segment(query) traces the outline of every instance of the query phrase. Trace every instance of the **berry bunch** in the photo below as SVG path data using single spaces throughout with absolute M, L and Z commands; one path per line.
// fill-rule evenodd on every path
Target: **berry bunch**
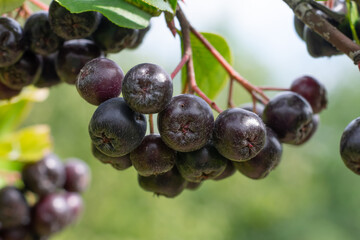
M 0 17 L 0 100 L 9 99 L 19 94 L 24 87 L 31 85 L 38 87 L 50 87 L 63 82 L 74 84 L 81 68 L 90 60 L 104 55 L 108 53 L 117 53 L 125 48 L 133 49 L 139 46 L 149 29 L 149 27 L 140 30 L 123 28 L 112 23 L 108 19 L 97 12 L 71 13 L 57 2 L 53 0 L 48 11 L 40 11 L 33 14 L 27 19 L 22 28 L 18 22 L 11 18 L 7 17 Z
M 78 159 L 72 158 L 66 160 L 65 165 L 54 153 L 46 156 L 41 160 L 35 163 L 30 164 L 24 167 L 22 173 L 22 178 L 25 188 L 21 189 L 11 186 L 4 187 L 0 191 L 0 239 L 8 240 L 18 240 L 47 239 L 55 233 L 60 231 L 70 224 L 74 223 L 81 213 L 83 209 L 83 201 L 80 193 L 84 191 L 88 186 L 90 179 L 90 171 L 86 163 Z
M 173 95 L 172 78 L 158 65 L 147 63 L 136 65 L 124 75 L 120 67 L 107 58 L 97 58 L 87 63 L 81 70 L 76 83 L 80 95 L 91 104 L 99 105 L 89 122 L 89 134 L 92 141 L 92 151 L 94 156 L 103 163 L 108 164 L 121 171 L 133 165 L 137 172 L 139 184 L 144 190 L 168 197 L 176 197 L 187 185 L 191 189 L 198 187 L 203 180 L 211 179 L 218 180 L 231 176 L 237 168 L 245 176 L 255 179 L 263 178 L 280 163 L 282 152 L 282 143 L 297 145 L 303 144 L 314 134 L 319 121 L 318 115 L 326 106 L 327 100 L 325 87 L 312 77 L 304 76 L 295 80 L 287 91 L 277 95 L 262 108 L 259 103 L 256 114 L 252 111 L 254 107 L 230 108 L 220 113 L 215 120 L 209 105 L 200 97 L 190 94 Z M 154 134 L 152 127 L 152 114 L 157 114 L 157 125 L 159 134 Z M 145 114 L 149 114 L 151 133 L 145 136 L 147 127 Z M 118 97 L 121 91 L 123 97 Z M 100 74 L 107 72 L 112 74 Z

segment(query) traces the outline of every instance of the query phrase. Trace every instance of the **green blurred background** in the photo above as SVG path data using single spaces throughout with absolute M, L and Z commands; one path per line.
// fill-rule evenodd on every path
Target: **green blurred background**
M 207 181 L 196 191 L 185 190 L 182 194 L 174 199 L 158 197 L 141 189 L 137 182 L 137 174 L 133 168 L 118 172 L 110 166 L 102 164 L 91 155 L 87 126 L 95 108 L 80 98 L 74 86 L 64 84 L 53 88 L 47 101 L 37 104 L 23 126 L 42 123 L 51 125 L 56 154 L 63 158 L 77 157 L 86 161 L 92 169 L 92 185 L 84 195 L 86 209 L 80 221 L 55 236 L 54 240 L 71 240 L 76 239 L 97 240 L 101 239 L 112 240 L 205 239 L 209 240 L 230 239 L 292 239 L 297 240 L 318 239 L 335 240 L 360 239 L 360 178 L 345 167 L 339 155 L 339 144 L 342 131 L 351 120 L 359 116 L 358 98 L 359 79 L 357 70 L 345 56 L 328 59 L 312 59 L 307 55 L 304 43 L 296 36 L 292 23 L 292 13 L 282 1 L 238 1 L 224 1 L 220 3 L 198 0 L 187 4 L 185 10 L 190 19 L 199 30 L 219 33 L 227 39 L 233 51 L 236 69 L 254 84 L 288 87 L 293 79 L 305 74 L 313 75 L 325 84 L 329 91 L 329 107 L 321 115 L 321 123 L 315 136 L 302 147 L 285 146 L 281 165 L 265 179 L 256 181 L 248 179 L 239 173 L 219 182 Z M 180 58 L 178 39 L 172 39 L 161 16 L 153 21 L 152 29 L 141 47 L 134 51 L 124 51 L 111 57 L 126 71 L 138 63 L 149 62 L 161 65 L 171 73 Z M 249 97 L 240 87 L 236 87 L 235 104 L 251 101 Z M 225 108 L 226 88 L 217 100 Z M 176 78 L 175 94 L 179 94 L 180 79 Z

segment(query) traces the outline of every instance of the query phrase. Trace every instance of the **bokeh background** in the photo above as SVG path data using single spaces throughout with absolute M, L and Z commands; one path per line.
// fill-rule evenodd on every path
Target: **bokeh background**
M 200 31 L 218 33 L 226 38 L 232 50 L 235 68 L 253 84 L 288 87 L 295 78 L 304 75 L 312 75 L 325 84 L 328 90 L 329 106 L 321 115 L 321 123 L 317 132 L 311 141 L 300 147 L 284 146 L 282 161 L 278 168 L 263 180 L 250 180 L 238 173 L 227 179 L 218 182 L 206 180 L 196 192 L 187 190 L 174 199 L 159 197 L 144 191 L 138 186 L 137 175 L 133 168 L 120 172 L 97 161 L 91 154 L 87 127 L 95 108 L 80 98 L 74 86 L 63 84 L 52 89 L 48 100 L 35 106 L 24 126 L 41 123 L 50 124 L 55 145 L 55 153 L 64 159 L 68 157 L 77 157 L 86 161 L 92 169 L 92 184 L 84 196 L 86 208 L 81 220 L 55 236 L 55 240 L 85 239 L 90 240 L 157 240 L 161 239 L 174 240 L 265 239 L 322 240 L 358 240 L 360 235 L 360 178 L 345 167 L 339 155 L 339 145 L 341 134 L 348 123 L 360 115 L 358 103 L 360 85 L 358 68 L 345 56 L 316 59 L 311 58 L 307 53 L 305 44 L 299 39 L 294 30 L 292 12 L 283 1 L 188 0 L 181 5 L 193 25 Z M 125 51 L 111 56 L 126 72 L 134 65 L 145 62 L 157 63 L 171 72 L 180 60 L 180 43 L 178 38 L 173 38 L 165 25 L 164 16 L 152 20 L 152 28 L 141 47 L 132 51 Z M 250 102 L 250 97 L 239 87 L 235 87 L 235 104 Z M 222 108 L 226 106 L 226 88 L 217 101 Z M 180 94 L 180 77 L 175 79 L 175 94 Z

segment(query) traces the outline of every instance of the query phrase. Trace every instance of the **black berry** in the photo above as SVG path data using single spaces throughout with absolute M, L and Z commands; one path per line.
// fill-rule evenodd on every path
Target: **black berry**
M 101 162 L 105 164 L 109 164 L 113 166 L 115 169 L 120 170 L 124 170 L 132 166 L 132 164 L 130 158 L 130 154 L 127 154 L 123 156 L 117 157 L 112 157 L 108 156 L 97 149 L 93 143 L 91 146 L 93 156 L 99 160 Z
M 340 151 L 341 157 L 344 163 L 350 170 L 359 175 L 360 175 L 360 116 L 349 123 L 345 129 L 342 135 L 340 143 Z
M 71 158 L 66 160 L 65 165 L 66 180 L 64 185 L 64 189 L 70 192 L 82 192 L 87 189 L 88 186 L 90 182 L 91 174 L 90 170 L 87 164 L 83 161 L 79 159 L 75 158 Z

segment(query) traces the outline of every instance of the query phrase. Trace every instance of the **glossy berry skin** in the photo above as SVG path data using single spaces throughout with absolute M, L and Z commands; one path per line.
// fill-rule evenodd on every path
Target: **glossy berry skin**
M 30 221 L 30 209 L 28 204 L 22 192 L 18 189 L 14 187 L 7 186 L 0 190 L 0 228 L 10 228 L 28 224 Z
M 80 194 L 79 193 L 71 192 L 65 192 L 64 195 L 66 202 L 69 208 L 70 213 L 70 217 L 69 218 L 68 223 L 72 223 L 78 219 L 82 213 L 84 208 L 84 205 L 83 200 Z
M 24 52 L 26 47 L 25 43 L 23 30 L 18 22 L 11 18 L 5 17 L 0 17 L 0 67 L 7 67 L 14 64 L 19 60 Z
M 57 35 L 67 40 L 78 39 L 85 38 L 91 35 L 96 29 L 99 23 L 99 17 L 98 13 L 89 11 L 90 12 L 76 13 L 72 13 L 55 1 L 52 1 L 49 7 L 49 20 L 51 28 Z
M 63 187 L 66 179 L 66 175 L 64 166 L 60 159 L 54 154 L 49 154 L 39 161 L 35 163 L 29 164 L 24 167 L 22 171 L 22 179 L 27 189 L 41 196 L 51 193 L 55 192 L 59 188 Z
M 47 236 L 54 233 L 58 232 L 63 229 L 67 225 L 68 225 L 71 219 L 71 210 L 64 193 L 53 193 L 47 195 L 39 200 L 34 207 L 33 212 L 33 217 L 32 221 L 33 227 L 36 233 L 42 236 Z
M 122 88 L 123 96 L 126 102 L 133 110 L 141 113 L 148 114 L 157 113 L 163 110 L 169 103 L 172 97 L 173 91 L 172 79 L 168 73 L 161 67 L 155 64 L 143 63 L 136 66 L 129 70 L 125 76 Z
M 93 143 L 99 151 L 109 156 L 114 157 L 124 156 L 132 151 L 140 145 L 145 135 L 147 126 L 145 116 L 130 109 L 123 99 L 124 98 L 113 98 L 101 103 L 92 116 L 89 126 L 89 133 Z
M 56 72 L 55 66 L 55 62 L 56 54 L 57 53 L 46 56 L 42 56 L 42 65 L 43 65 L 41 73 L 39 79 L 35 82 L 34 86 L 38 87 L 39 88 L 48 88 L 52 87 L 61 83 L 61 81 L 59 77 Z
M 36 82 L 39 78 L 41 74 L 42 68 L 42 58 L 29 51 L 26 51 L 18 62 L 13 65 L 4 68 L 0 68 L 0 82 L 9 88 L 16 90 L 21 90 L 23 87 L 28 86 Z
M 297 93 L 306 99 L 311 106 L 313 111 L 313 113 L 318 113 L 325 109 L 327 105 L 327 93 L 324 85 L 314 78 L 310 76 L 303 76 L 294 80 L 290 87 L 290 90 Z
M 75 158 L 71 158 L 66 160 L 65 165 L 66 180 L 64 185 L 64 189 L 67 191 L 72 192 L 82 192 L 86 190 L 90 182 L 91 174 L 90 168 L 88 166 L 85 162 L 79 159 Z
M 109 164 L 113 166 L 115 169 L 119 170 L 123 170 L 127 169 L 132 166 L 132 163 L 130 159 L 130 154 L 127 154 L 123 156 L 117 157 L 112 157 L 108 156 L 101 152 L 96 148 L 94 144 L 92 144 L 91 146 L 93 156 L 101 162 L 105 164 Z
M 213 137 L 213 141 L 214 145 L 221 155 L 233 161 L 245 161 L 256 156 L 264 146 L 266 133 L 265 126 L 260 117 L 254 113 L 240 108 L 232 108 L 226 110 L 219 114 L 215 122 Z
M 125 28 L 118 26 L 107 19 L 106 17 L 102 16 L 100 23 L 97 29 L 93 34 L 92 37 L 96 43 L 100 48 L 100 49 L 106 53 L 117 53 L 125 48 L 135 45 L 138 35 L 138 29 L 133 29 Z
M 221 174 L 225 170 L 227 162 L 227 159 L 217 152 L 217 150 L 211 144 L 207 144 L 207 145 L 200 149 L 192 152 L 178 153 L 178 156 L 176 160 L 176 164 L 177 168 L 181 174 L 187 181 L 194 182 L 200 182 L 209 179 L 213 179 Z
M 282 146 L 277 138 L 275 133 L 269 128 L 267 128 L 267 133 L 265 145 L 263 149 L 253 158 L 245 162 L 234 162 L 234 167 L 238 170 L 244 175 L 250 178 L 255 179 L 261 179 L 266 177 L 274 168 L 274 167 L 278 165 L 281 159 L 282 153 Z
M 175 163 L 176 156 L 176 152 L 168 147 L 161 139 L 160 135 L 152 135 L 154 134 L 145 136 L 141 144 L 135 150 L 130 153 L 130 157 L 132 164 L 137 171 L 139 175 L 145 176 L 156 175 L 164 173 L 170 171 L 174 167 Z
M 269 102 L 266 106 L 263 113 L 263 120 L 266 125 L 272 129 L 273 129 L 282 143 L 297 144 L 303 141 L 312 129 L 312 118 L 313 114 L 312 109 L 310 105 L 303 97 L 296 93 L 292 92 L 284 92 L 277 95 L 272 99 Z
M 213 179 L 214 180 L 222 180 L 231 176 L 236 172 L 236 170 L 234 166 L 233 161 L 227 160 L 227 162 L 225 170 L 218 176 Z
M 111 98 L 117 97 L 120 95 L 122 87 L 122 83 L 124 76 L 122 69 L 113 61 L 109 59 L 105 58 L 95 58 L 84 65 L 79 74 L 76 83 L 76 87 L 81 97 L 91 104 L 98 105 L 103 102 Z
M 81 39 L 77 40 L 72 40 L 66 41 L 60 49 L 57 56 L 55 63 L 56 71 L 61 80 L 67 83 L 71 84 L 75 84 L 76 80 L 77 80 L 77 76 L 84 65 L 89 61 L 93 59 L 101 56 L 102 54 L 100 50 L 93 41 L 85 39 Z
M 203 147 L 208 142 L 211 137 L 214 125 L 214 119 L 210 106 L 202 99 L 194 95 L 187 94 L 183 94 L 174 97 L 164 110 L 159 113 L 157 121 L 158 125 L 158 129 L 162 139 L 170 148 L 180 152 L 188 152 L 197 150 Z
M 341 157 L 343 161 L 347 168 L 348 168 L 355 173 L 355 174 L 360 175 L 360 116 L 349 123 L 345 129 L 342 135 L 340 143 L 340 151 Z
M 159 196 L 160 195 L 170 198 L 174 198 L 182 192 L 186 186 L 187 182 L 185 180 L 180 174 L 175 166 L 173 169 L 163 174 L 159 175 L 154 175 L 146 177 L 138 175 L 138 180 L 140 187 L 146 191 L 152 192 Z
M 8 100 L 20 94 L 21 90 L 14 90 L 10 88 L 9 88 L 0 82 L 0 100 Z
M 312 118 L 312 126 L 311 131 L 309 131 L 306 136 L 307 137 L 304 137 L 302 141 L 299 142 L 295 145 L 301 145 L 305 143 L 310 140 L 316 131 L 320 122 L 320 116 L 318 114 L 314 114 Z
M 62 43 L 63 41 L 59 36 L 54 33 L 50 27 L 48 16 L 48 11 L 40 11 L 31 15 L 26 21 L 24 27 L 24 31 L 25 37 L 29 47 L 34 53 L 44 55 L 48 55 L 57 51 Z

